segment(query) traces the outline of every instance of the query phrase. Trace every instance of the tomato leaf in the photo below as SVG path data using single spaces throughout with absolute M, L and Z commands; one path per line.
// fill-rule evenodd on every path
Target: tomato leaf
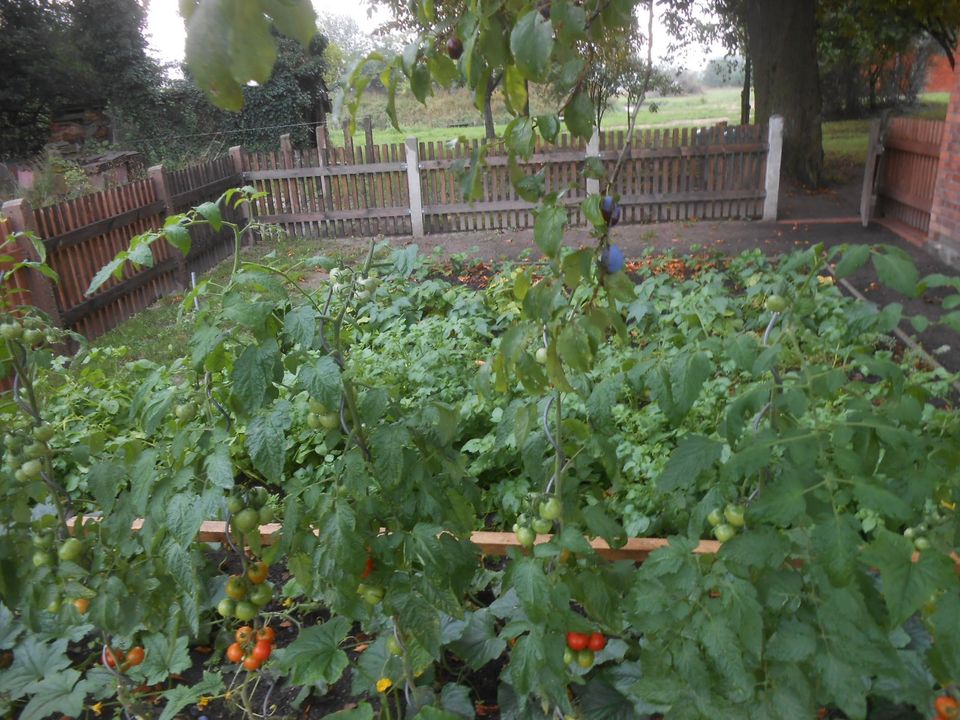
M 291 426 L 292 405 L 286 400 L 279 400 L 268 412 L 257 415 L 248 425 L 246 435 L 245 446 L 256 469 L 272 482 L 278 482 L 282 479 L 286 453 L 286 432 Z
M 720 457 L 724 446 L 717 441 L 698 435 L 686 435 L 679 442 L 671 455 L 663 472 L 657 482 L 658 489 L 662 492 L 672 492 L 679 489 L 688 489 L 695 484 L 700 475 L 713 467 Z
M 310 685 L 323 682 L 329 685 L 337 682 L 349 664 L 346 653 L 339 648 L 350 629 L 350 623 L 345 617 L 336 616 L 321 625 L 303 628 L 295 640 L 284 651 L 277 663 L 278 672 L 289 674 L 291 683 L 298 685 Z

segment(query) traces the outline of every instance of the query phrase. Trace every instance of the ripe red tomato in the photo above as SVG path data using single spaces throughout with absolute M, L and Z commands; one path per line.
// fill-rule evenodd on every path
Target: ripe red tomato
M 227 660 L 233 663 L 240 663 L 244 658 L 244 652 L 242 646 L 238 643 L 233 643 L 226 649 L 226 656 Z
M 142 646 L 136 646 L 127 651 L 126 658 L 123 664 L 123 668 L 126 669 L 139 665 L 145 660 L 145 652 Z
M 572 651 L 579 652 L 587 648 L 589 641 L 589 637 L 586 633 L 572 632 L 568 632 L 566 636 L 567 645 Z
M 250 655 L 261 663 L 268 659 L 272 651 L 272 643 L 267 640 L 259 640 L 256 644 Z
M 939 716 L 939 720 L 957 720 L 960 716 L 960 703 L 953 697 L 949 695 L 943 695 L 936 698 L 935 703 L 935 709 Z
M 261 661 L 255 658 L 252 655 L 247 657 L 243 661 L 243 666 L 246 670 L 251 671 L 256 671 L 261 666 Z
M 607 641 L 604 635 L 598 632 L 592 632 L 588 640 L 588 649 L 594 652 L 598 652 L 604 649 Z
M 251 564 L 248 568 L 246 574 L 250 582 L 256 585 L 262 584 L 267 579 L 269 568 L 267 564 L 261 561 L 258 561 Z
M 270 626 L 265 626 L 256 631 L 256 637 L 257 641 L 266 640 L 272 643 L 275 641 L 276 635 L 275 631 Z
M 372 557 L 368 556 L 366 560 L 365 567 L 360 576 L 361 579 L 364 579 L 371 575 L 374 570 L 374 562 Z
M 244 645 L 250 642 L 255 636 L 253 628 L 247 625 L 244 625 L 237 629 L 235 633 L 235 641 L 241 645 Z
M 122 650 L 106 647 L 105 647 L 102 653 L 102 662 L 108 667 L 113 668 L 122 663 L 124 658 L 124 654 Z

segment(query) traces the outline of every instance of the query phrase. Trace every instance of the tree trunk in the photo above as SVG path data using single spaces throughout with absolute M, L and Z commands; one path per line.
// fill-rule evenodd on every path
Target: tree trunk
M 749 54 L 754 63 L 755 112 L 756 122 L 765 124 L 774 113 L 784 116 L 784 140 L 782 166 L 786 175 L 808 186 L 819 186 L 823 167 L 821 120 L 822 107 L 816 48 L 816 0 L 746 0 L 745 19 L 749 41 Z
M 749 52 L 745 52 L 744 76 L 743 85 L 741 93 L 741 106 L 740 121 L 741 125 L 745 125 L 750 124 L 751 106 L 752 64 Z
M 496 131 L 493 117 L 492 106 L 492 97 L 502 77 L 496 76 L 489 81 L 486 92 L 485 91 L 483 113 L 486 139 L 496 139 Z

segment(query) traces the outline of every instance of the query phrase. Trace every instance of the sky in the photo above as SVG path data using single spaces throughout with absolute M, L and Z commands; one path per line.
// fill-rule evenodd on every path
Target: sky
M 182 19 L 178 13 L 178 0 L 151 0 L 149 7 L 147 33 L 152 53 L 162 62 L 180 62 L 183 58 L 185 33 Z M 363 0 L 313 0 L 314 7 L 320 13 L 347 15 L 355 19 L 360 27 L 375 27 L 388 17 L 381 9 L 372 18 L 368 18 L 369 5 Z M 721 48 L 700 49 L 692 47 L 683 61 L 686 66 L 693 69 L 703 68 L 706 58 L 724 54 Z M 667 45 L 662 27 L 658 30 L 655 22 L 654 39 L 654 53 L 657 58 Z

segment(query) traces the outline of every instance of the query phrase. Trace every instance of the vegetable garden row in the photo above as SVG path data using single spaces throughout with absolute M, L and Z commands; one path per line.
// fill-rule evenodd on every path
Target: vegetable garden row
M 881 280 L 911 295 L 933 285 L 960 289 L 957 278 L 918 276 L 906 256 L 892 247 L 813 248 L 776 261 L 755 252 L 702 264 L 685 279 L 658 271 L 658 261 L 630 266 L 605 237 L 617 204 L 592 195 L 581 207 L 601 237 L 599 248 L 563 247 L 564 209 L 541 209 L 535 232 L 543 263 L 503 266 L 483 290 L 452 283 L 411 247 L 378 246 L 355 263 L 322 256 L 294 269 L 238 261 L 225 285 L 203 280 L 184 300 L 184 321 L 196 324 L 190 346 L 172 367 L 138 361 L 117 378 L 98 369 L 99 348 L 66 359 L 51 352 L 64 334 L 27 309 L 7 305 L 0 329 L 3 374 L 16 374 L 15 392 L 4 397 L 0 517 L 0 702 L 6 714 L 28 719 L 50 716 L 432 718 L 739 718 L 890 717 L 950 716 L 960 662 L 960 582 L 955 566 L 960 428 L 948 375 L 925 369 L 886 334 L 901 320 L 899 305 L 878 308 L 843 297 L 832 281 L 871 261 Z M 249 201 L 248 189 L 168 220 L 165 229 L 139 236 L 99 280 L 173 233 L 181 243 L 199 226 L 239 231 L 215 208 Z M 326 273 L 315 291 L 298 281 L 313 271 Z M 629 549 L 649 552 L 639 567 Z

